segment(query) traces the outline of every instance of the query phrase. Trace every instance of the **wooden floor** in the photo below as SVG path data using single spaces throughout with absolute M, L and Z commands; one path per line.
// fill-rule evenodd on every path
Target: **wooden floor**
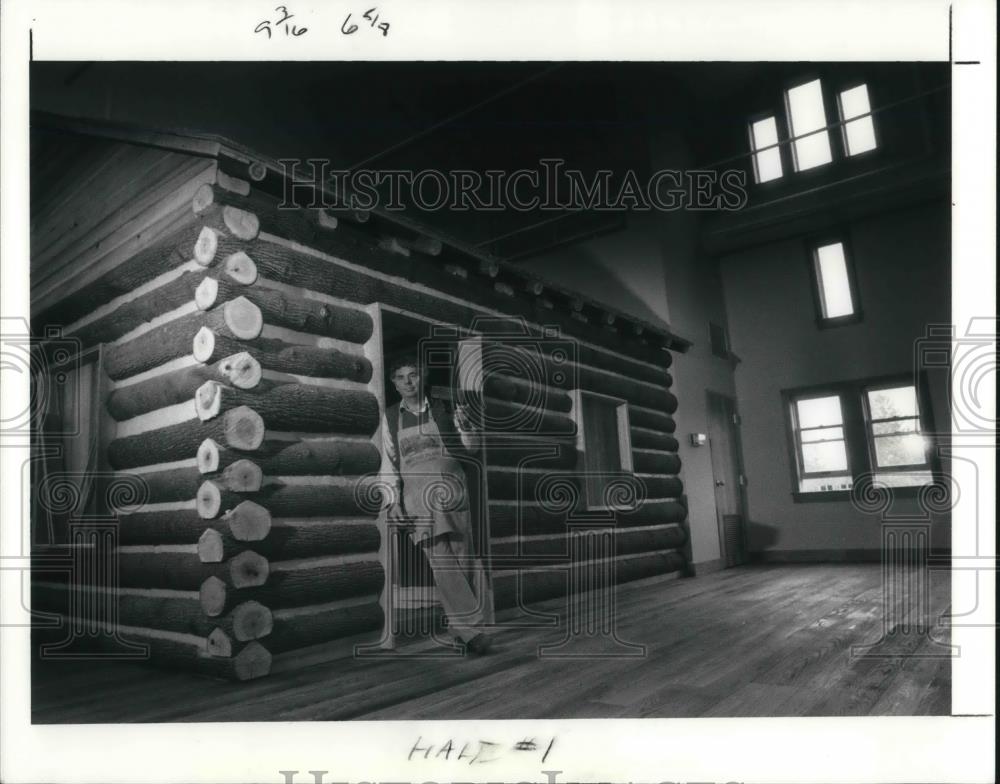
M 36 662 L 33 671 L 33 722 L 42 723 L 335 720 L 340 719 L 431 719 L 589 717 L 681 717 L 947 714 L 950 710 L 951 660 L 927 656 L 945 652 L 923 635 L 891 634 L 878 657 L 851 656 L 851 646 L 874 643 L 881 637 L 884 617 L 879 564 L 748 566 L 690 579 L 647 581 L 621 586 L 617 596 L 617 636 L 623 642 L 645 645 L 645 656 L 554 658 L 537 656 L 538 647 L 564 639 L 565 628 L 505 628 L 497 633 L 495 651 L 486 657 L 441 659 L 390 657 L 331 661 L 242 684 L 216 681 L 131 663 Z M 947 643 L 948 627 L 938 621 L 949 605 L 949 575 L 934 572 L 930 594 L 932 637 Z M 567 647 L 564 652 L 609 651 L 609 645 L 584 644 Z M 564 599 L 535 605 L 533 609 L 565 610 Z

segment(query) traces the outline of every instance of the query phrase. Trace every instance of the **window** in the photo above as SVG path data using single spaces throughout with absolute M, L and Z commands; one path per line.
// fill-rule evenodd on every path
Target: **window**
M 793 425 L 796 446 L 800 492 L 839 490 L 850 489 L 852 482 L 849 470 L 843 414 L 840 395 L 827 395 L 819 397 L 807 397 L 794 400 Z
M 608 509 L 611 505 L 607 496 L 611 484 L 632 473 L 632 457 L 627 402 L 621 399 L 576 389 L 573 404 L 573 418 L 577 425 L 577 449 L 581 457 L 586 505 L 588 509 Z
M 849 491 L 861 474 L 871 474 L 875 482 L 890 487 L 919 487 L 933 482 L 928 438 L 923 434 L 931 430 L 924 417 L 918 388 L 908 379 L 897 378 L 892 380 L 843 382 L 816 389 L 783 392 L 788 418 L 793 465 L 793 491 L 797 498 L 810 498 Z
M 820 322 L 824 325 L 832 325 L 857 321 L 860 316 L 852 273 L 848 261 L 844 243 L 840 241 L 814 243 L 812 252 L 814 277 Z
M 865 393 L 865 408 L 869 453 L 876 480 L 888 486 L 901 486 L 925 483 L 931 479 L 927 454 L 927 439 L 921 434 L 920 416 L 916 388 L 911 385 L 868 388 Z
M 848 156 L 858 155 L 876 148 L 875 130 L 871 113 L 867 86 L 862 84 L 838 93 L 838 103 L 845 150 Z
M 795 139 L 792 144 L 795 171 L 802 171 L 828 163 L 833 160 L 827 127 L 827 120 L 820 80 L 816 79 L 788 90 L 786 94 L 786 104 L 791 136 Z
M 780 150 L 778 143 L 778 128 L 775 116 L 770 116 L 758 120 L 751 123 L 749 128 L 751 148 L 754 153 L 753 158 L 755 181 L 760 184 L 782 177 L 783 173 Z
M 709 334 L 711 351 L 714 356 L 727 359 L 732 358 L 727 330 L 721 325 L 715 322 L 709 321 Z

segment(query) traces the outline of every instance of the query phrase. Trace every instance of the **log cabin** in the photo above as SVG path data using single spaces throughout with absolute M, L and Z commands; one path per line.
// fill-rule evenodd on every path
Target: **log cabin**
M 912 342 L 935 337 L 926 326 L 947 322 L 947 163 L 940 68 L 872 64 L 801 75 L 791 65 L 734 70 L 673 66 L 662 96 L 684 101 L 687 119 L 660 127 L 644 116 L 648 162 L 694 168 L 734 157 L 749 177 L 750 202 L 741 210 L 571 217 L 548 239 L 545 225 L 503 227 L 484 242 L 408 211 L 363 208 L 281 160 L 275 139 L 251 129 L 246 140 L 206 112 L 203 132 L 182 129 L 200 121 L 166 123 L 123 86 L 120 106 L 103 117 L 76 106 L 41 67 L 31 134 L 31 326 L 40 359 L 36 393 L 44 419 L 31 463 L 36 553 L 31 605 L 69 625 L 82 597 L 93 609 L 97 644 L 126 658 L 141 646 L 156 665 L 244 682 L 260 680 L 315 661 L 413 645 L 407 630 L 415 616 L 435 629 L 440 619 L 426 565 L 388 524 L 380 508 L 381 414 L 392 401 L 387 371 L 393 353 L 419 345 L 435 396 L 472 402 L 485 436 L 482 454 L 467 472 L 475 500 L 478 540 L 501 618 L 560 602 L 578 579 L 604 579 L 655 603 L 664 583 L 710 581 L 736 567 L 794 562 L 856 564 L 880 559 L 885 508 L 857 501 L 872 474 L 898 482 L 894 511 L 916 522 L 923 552 L 948 548 L 948 507 L 914 491 L 947 469 L 933 421 L 947 421 L 947 388 L 925 367 L 913 382 Z M 853 154 L 843 121 L 828 134 L 836 165 L 814 171 L 794 142 L 769 149 L 769 128 L 787 125 L 780 102 L 807 75 L 833 106 L 848 88 L 867 85 L 873 103 L 905 109 L 875 115 L 878 155 Z M 935 439 L 923 455 L 881 466 L 869 422 L 884 390 L 913 402 L 914 411 L 885 415 Z M 448 132 L 413 160 L 446 163 L 456 137 Z M 808 444 L 840 427 L 843 461 Z M 737 120 L 710 127 L 718 99 L 731 100 Z M 565 75 L 581 105 L 586 77 Z M 301 162 L 312 152 L 304 141 L 289 150 Z M 822 288 L 840 270 L 843 289 Z M 841 420 L 823 420 L 835 398 Z M 105 74 L 74 77 L 106 86 Z

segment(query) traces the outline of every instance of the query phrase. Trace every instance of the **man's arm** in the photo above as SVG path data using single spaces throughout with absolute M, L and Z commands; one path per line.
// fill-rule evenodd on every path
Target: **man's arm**
M 383 413 L 382 420 L 382 461 L 380 471 L 380 485 L 383 496 L 383 508 L 389 508 L 395 504 L 399 504 L 402 497 L 401 492 L 401 486 L 402 482 L 399 470 L 399 460 L 395 444 L 390 432 L 386 417 Z

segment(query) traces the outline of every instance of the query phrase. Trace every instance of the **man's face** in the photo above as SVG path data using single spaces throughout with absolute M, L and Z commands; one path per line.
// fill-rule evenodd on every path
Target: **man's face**
M 393 383 L 401 397 L 408 402 L 414 402 L 419 397 L 421 385 L 421 379 L 417 368 L 410 366 L 402 366 L 394 371 L 392 378 Z

